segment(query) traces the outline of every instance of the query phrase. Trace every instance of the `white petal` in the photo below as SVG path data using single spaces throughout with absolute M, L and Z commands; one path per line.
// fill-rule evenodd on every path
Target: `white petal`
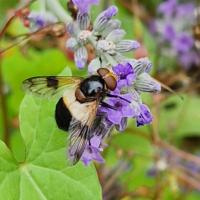
M 137 91 L 146 92 L 160 92 L 161 90 L 161 85 L 147 73 L 142 73 L 142 74 L 138 76 L 135 83 L 134 82 L 134 87 Z
M 88 28 L 90 24 L 90 18 L 88 14 L 89 13 L 82 13 L 84 14 L 78 13 L 77 19 L 79 26 L 79 27 L 81 30 L 85 30 L 88 29 Z
M 92 60 L 88 66 L 88 72 L 91 74 L 96 74 L 97 70 L 101 67 L 100 59 L 98 58 L 96 58 Z
M 76 39 L 72 37 L 73 38 L 69 38 L 66 42 L 66 47 L 71 50 L 74 51 L 78 48 L 78 43 Z
M 131 40 L 123 40 L 119 42 L 116 46 L 116 50 L 121 53 L 128 52 L 136 49 L 140 47 L 140 45 L 137 41 Z
M 147 73 L 150 72 L 152 65 L 151 61 L 147 58 L 142 58 L 133 63 L 134 70 L 137 76 L 145 72 Z
M 87 49 L 84 47 L 80 47 L 75 53 L 74 58 L 75 56 L 75 60 L 77 67 L 81 69 L 85 67 L 88 57 Z
M 106 40 L 111 41 L 116 43 L 121 41 L 124 36 L 125 36 L 126 32 L 122 29 L 116 29 L 114 30 L 108 34 L 108 37 L 107 35 Z
M 121 25 L 121 21 L 120 21 L 117 19 L 112 19 L 114 20 L 110 20 L 107 24 L 105 28 L 102 33 L 102 35 L 104 38 L 111 32 L 116 29 L 120 29 Z

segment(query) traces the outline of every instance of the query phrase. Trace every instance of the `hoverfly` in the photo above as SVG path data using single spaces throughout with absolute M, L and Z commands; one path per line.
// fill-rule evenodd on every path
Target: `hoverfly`
M 105 97 L 122 98 L 115 95 L 110 94 L 109 91 L 114 91 L 117 85 L 117 79 L 115 75 L 110 71 L 106 68 L 100 68 L 97 72 L 97 74 L 84 79 L 80 77 L 49 76 L 39 77 L 34 77 L 27 79 L 23 82 L 23 86 L 25 90 L 37 95 L 42 96 L 52 96 L 61 93 L 61 97 L 57 103 L 55 111 L 55 118 L 58 128 L 69 132 L 69 157 L 73 164 L 77 163 L 81 157 L 87 144 L 90 143 L 90 138 L 95 135 L 93 134 L 98 132 L 98 135 L 104 136 L 108 133 L 107 129 L 102 122 L 103 119 L 97 117 L 97 110 L 100 105 L 107 107 L 111 109 L 116 109 L 110 105 L 103 101 Z M 127 101 L 126 99 L 123 100 Z

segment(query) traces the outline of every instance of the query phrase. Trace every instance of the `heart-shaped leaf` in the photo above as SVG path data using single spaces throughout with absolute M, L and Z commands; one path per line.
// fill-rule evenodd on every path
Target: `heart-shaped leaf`
M 56 125 L 54 115 L 56 100 L 44 99 L 40 99 L 31 95 L 26 95 L 21 105 L 20 112 L 20 126 L 21 132 L 26 148 L 26 160 L 22 163 L 17 163 L 8 149 L 3 142 L 0 142 L 0 193 L 2 199 L 17 200 L 25 200 L 29 199 L 34 200 L 66 200 L 71 199 L 76 200 L 86 200 L 90 199 L 95 200 L 101 199 L 101 190 L 96 172 L 94 166 L 85 167 L 81 162 L 72 167 L 67 160 L 66 153 L 67 137 L 68 133 L 59 130 Z

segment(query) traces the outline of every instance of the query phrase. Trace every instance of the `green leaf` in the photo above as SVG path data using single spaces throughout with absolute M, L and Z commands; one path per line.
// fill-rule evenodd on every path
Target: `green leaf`
M 196 96 L 187 96 L 185 95 L 183 100 L 182 100 L 177 96 L 173 96 L 166 101 L 161 107 L 162 108 L 161 112 L 160 127 L 160 133 L 165 134 L 173 134 L 174 137 L 195 136 L 199 136 L 200 134 L 200 123 L 199 125 L 200 118 L 200 114 L 198 108 L 200 103 L 200 99 Z
M 92 164 L 88 167 L 84 166 L 80 161 L 76 166 L 72 166 L 68 163 L 66 155 L 67 137 L 67 133 L 59 130 L 56 125 L 54 117 L 54 113 L 56 100 L 44 99 L 40 99 L 31 95 L 26 95 L 21 105 L 20 112 L 20 124 L 21 134 L 24 140 L 26 151 L 26 160 L 22 163 L 17 163 L 8 149 L 3 142 L 0 142 L 0 187 L 1 199 L 12 200 L 16 199 L 25 200 L 29 199 L 34 200 L 50 200 L 48 199 L 57 200 L 66 200 L 70 199 L 77 200 L 84 200 L 92 199 L 97 200 L 101 199 L 101 190 L 96 172 L 94 167 Z

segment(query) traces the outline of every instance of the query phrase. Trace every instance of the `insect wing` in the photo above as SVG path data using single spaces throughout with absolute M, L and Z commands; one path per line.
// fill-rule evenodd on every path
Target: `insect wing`
M 107 122 L 106 118 L 103 116 L 95 116 L 95 119 L 93 116 L 92 121 L 93 119 L 92 124 L 91 126 L 87 126 L 86 124 L 82 125 L 75 120 L 72 124 L 71 131 L 69 149 L 69 157 L 72 162 L 72 164 L 76 164 L 78 162 L 82 155 L 87 145 L 90 140 L 94 135 L 99 136 L 103 139 L 105 137 L 110 134 L 111 130 L 112 130 L 113 126 L 112 124 Z
M 36 95 L 48 97 L 53 96 L 63 91 L 67 88 L 78 85 L 81 82 L 82 78 L 78 77 L 57 76 L 56 76 L 45 76 L 41 77 L 34 77 L 27 79 L 24 81 L 23 82 L 23 87 L 25 91 L 32 93 Z
M 74 125 L 70 127 L 69 132 L 70 132 L 69 143 L 69 158 L 72 164 L 75 165 L 80 159 L 88 143 L 90 132 L 90 127 L 89 127 L 85 124 L 81 124 L 81 123 L 74 119 L 73 120 L 72 122 Z
M 82 155 L 88 143 L 92 133 L 91 128 L 93 124 L 96 117 L 97 109 L 99 104 L 98 100 L 86 103 L 81 103 L 76 100 L 74 90 L 71 89 L 66 91 L 63 97 L 64 104 L 65 104 L 72 116 L 72 119 L 70 123 L 69 130 L 68 130 L 70 134 L 69 139 L 69 159 L 71 160 L 72 164 L 76 164 L 78 162 Z

